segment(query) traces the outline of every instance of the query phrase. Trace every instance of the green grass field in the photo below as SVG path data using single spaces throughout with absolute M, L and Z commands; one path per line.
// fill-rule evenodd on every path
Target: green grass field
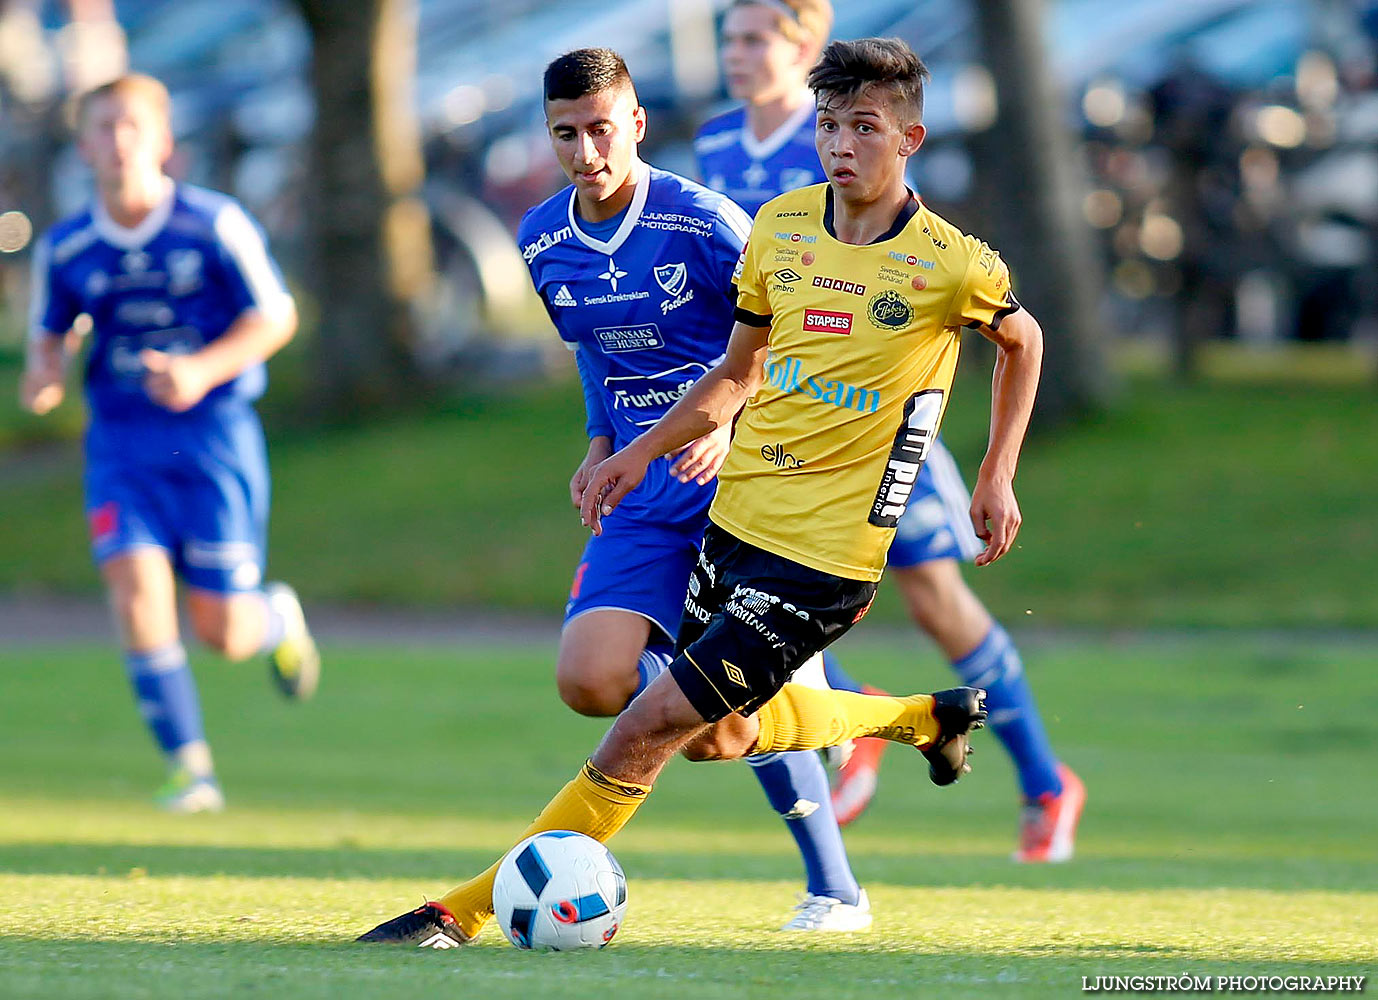
M 1013 774 L 993 738 L 980 734 L 975 773 L 951 790 L 929 787 L 920 758 L 896 748 L 887 760 L 877 804 L 848 832 L 854 865 L 878 912 L 871 933 L 823 938 L 777 934 L 799 884 L 799 862 L 744 766 L 672 764 L 638 819 L 612 843 L 630 878 L 630 913 L 613 947 L 598 953 L 534 955 L 510 949 L 494 930 L 460 953 L 355 947 L 349 938 L 485 865 L 581 761 L 604 726 L 572 715 L 555 698 L 548 650 L 528 642 L 443 649 L 385 645 L 332 648 L 320 697 L 308 706 L 278 703 L 260 670 L 197 660 L 208 725 L 232 808 L 221 817 L 156 815 L 146 797 L 162 776 L 111 652 L 99 646 L 4 647 L 0 660 L 0 997 L 375 997 L 431 992 L 482 997 L 734 997 L 1069 996 L 1085 975 L 1371 974 L 1378 961 L 1378 875 L 1373 852 L 1378 806 L 1373 790 L 1378 692 L 1372 643 L 1175 634 L 1138 639 L 1026 642 L 1026 654 L 1056 746 L 1087 781 L 1090 799 L 1076 861 L 1062 867 L 1025 869 L 1009 862 L 1015 818 Z M 949 679 L 933 652 L 902 634 L 864 627 L 840 649 L 858 674 L 900 689 L 944 686 Z

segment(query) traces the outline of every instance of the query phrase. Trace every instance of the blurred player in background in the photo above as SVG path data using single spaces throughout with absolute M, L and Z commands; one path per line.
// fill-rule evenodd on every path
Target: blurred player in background
M 695 760 L 732 759 L 758 752 L 818 750 L 850 738 L 879 735 L 922 751 L 934 784 L 949 785 L 968 769 L 969 734 L 985 720 L 984 692 L 969 687 L 902 698 L 814 688 L 789 681 L 801 665 L 859 622 L 873 600 L 894 529 L 944 411 L 960 347 L 960 328 L 971 326 L 996 343 L 989 444 L 971 506 L 989 540 L 979 560 L 992 563 L 1011 548 L 1022 520 L 1012 486 L 1041 368 L 1042 330 L 1013 297 L 1007 269 L 996 253 L 924 208 L 904 183 L 904 163 L 921 147 L 924 65 L 897 39 L 831 44 L 809 77 L 820 106 L 816 147 L 828 167 L 828 182 L 787 193 L 761 209 L 735 270 L 735 321 L 723 360 L 691 385 L 657 422 L 587 473 L 580 515 L 596 536 L 610 530 L 620 506 L 667 456 L 737 421 L 699 556 L 689 579 L 674 661 L 618 717 L 591 758 L 522 834 L 567 829 L 606 841 L 630 820 L 675 752 Z M 473 941 L 492 914 L 496 864 L 443 896 L 373 928 L 359 940 L 447 948 Z M 869 285 L 894 254 L 926 254 L 935 260 L 934 278 L 922 288 L 878 282 L 864 297 L 855 292 L 858 277 Z
M 551 144 L 572 185 L 525 214 L 517 235 L 534 284 L 563 340 L 574 351 L 586 399 L 588 453 L 570 481 L 571 499 L 577 509 L 590 470 L 657 420 L 723 354 L 733 321 L 732 271 L 749 232 L 750 220 L 732 201 L 691 181 L 644 164 L 636 152 L 647 125 L 621 57 L 606 49 L 585 49 L 562 56 L 547 67 L 544 89 Z M 689 446 L 675 458 L 654 462 L 646 480 L 624 503 L 603 534 L 591 537 L 575 571 L 558 653 L 557 682 L 563 701 L 584 716 L 615 716 L 671 663 L 691 569 L 697 559 L 718 470 L 729 447 L 730 428 L 724 427 Z M 870 905 L 852 873 L 830 803 L 828 778 L 816 754 L 802 752 L 749 759 L 754 772 L 795 838 L 805 862 L 808 892 L 785 930 L 859 930 L 871 924 Z
M 959 563 L 974 559 L 982 548 L 969 518 L 970 497 L 952 455 L 939 438 L 931 448 L 888 557 L 888 576 L 898 587 L 911 617 L 938 644 L 963 682 L 987 690 L 991 724 L 1015 764 L 1024 801 L 1016 859 L 1025 863 L 1069 860 L 1086 791 L 1077 776 L 1054 756 L 1014 643 L 965 582 Z M 725 193 L 754 216 L 764 203 L 784 192 L 827 179 L 815 148 L 815 105 L 805 81 L 832 27 L 833 11 L 827 0 L 736 0 L 728 8 L 722 25 L 721 54 L 729 93 L 744 105 L 710 120 L 699 130 L 694 144 L 701 175 L 709 186 Z M 846 826 L 866 808 L 875 792 L 885 740 L 859 740 L 840 769 L 833 795 L 838 822 Z M 826 679 L 835 688 L 856 691 L 864 689 L 829 655 Z M 899 281 L 927 281 L 925 266 L 895 260 L 892 270 Z
M 24 407 L 44 415 L 62 402 L 72 345 L 69 332 L 80 315 L 91 318 L 91 342 L 86 364 L 85 507 L 94 558 L 100 569 L 123 643 L 125 667 L 142 716 L 169 763 L 169 781 L 155 794 L 158 805 L 173 812 L 216 811 L 225 805 L 203 729 L 196 686 L 179 633 L 175 577 L 185 584 L 186 607 L 197 636 L 235 662 L 262 652 L 280 689 L 290 697 L 309 698 L 318 683 L 319 659 L 295 593 L 283 583 L 263 584 L 269 489 L 265 444 L 253 402 L 264 392 L 264 361 L 291 339 L 296 329 L 296 309 L 256 225 L 232 198 L 172 181 L 162 170 L 173 149 L 168 91 L 152 77 L 131 73 L 82 96 L 77 111 L 78 147 L 95 174 L 96 196 L 88 209 L 54 226 L 36 246 L 27 362 L 20 392 Z

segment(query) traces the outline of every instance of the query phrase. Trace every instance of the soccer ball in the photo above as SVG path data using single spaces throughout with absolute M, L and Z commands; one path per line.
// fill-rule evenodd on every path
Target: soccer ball
M 605 947 L 619 930 L 627 905 L 626 879 L 622 869 L 605 845 L 587 836 L 569 831 L 547 831 L 531 836 L 514 847 L 500 863 L 493 889 L 493 903 L 497 921 L 508 939 L 516 948 L 559 951 Z

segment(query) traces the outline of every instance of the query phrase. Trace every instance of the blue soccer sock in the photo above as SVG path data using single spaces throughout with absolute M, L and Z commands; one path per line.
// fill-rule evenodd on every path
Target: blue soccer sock
M 267 598 L 263 591 L 258 591 L 257 595 L 261 601 L 264 617 L 264 634 L 260 644 L 260 653 L 270 653 L 280 645 L 285 637 L 287 625 L 285 616 Z
M 645 647 L 640 655 L 637 666 L 638 680 L 636 688 L 628 702 L 634 699 L 662 673 L 667 669 L 673 658 L 673 648 L 670 644 L 653 640 Z
M 951 664 L 966 685 L 983 688 L 987 691 L 988 723 L 1001 741 L 1015 764 L 1023 795 L 1032 801 L 1045 793 L 1061 794 L 1063 784 L 1057 772 L 1058 760 L 1050 745 L 1018 652 L 1009 636 L 999 624 L 993 622 L 990 630 L 975 650 Z
M 836 898 L 849 905 L 858 904 L 860 889 L 851 869 L 832 805 L 827 774 L 817 754 L 811 750 L 779 753 L 769 753 L 746 758 L 772 806 L 781 816 L 795 841 L 805 864 L 808 893 Z
M 822 655 L 825 675 L 828 684 L 831 689 L 862 693 L 862 685 L 849 675 L 843 668 L 835 656 L 830 652 L 825 650 Z
M 145 652 L 126 651 L 125 662 L 127 673 L 135 693 L 139 710 L 161 750 L 170 757 L 174 757 L 186 745 L 205 741 L 198 695 L 193 675 L 183 647 L 179 641 Z

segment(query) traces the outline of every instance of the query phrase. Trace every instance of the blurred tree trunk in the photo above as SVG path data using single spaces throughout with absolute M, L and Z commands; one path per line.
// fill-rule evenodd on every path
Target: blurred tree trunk
M 296 0 L 313 38 L 313 87 L 317 104 L 307 189 L 313 253 L 312 284 L 320 303 L 320 326 L 314 345 L 318 401 L 327 416 L 336 418 L 382 409 L 416 397 L 420 376 L 412 353 L 415 325 L 411 304 L 434 278 L 428 214 L 419 194 L 425 174 L 413 98 L 417 21 L 416 0 Z
M 1036 418 L 1047 420 L 1073 419 L 1104 408 L 1114 387 L 1107 362 L 1108 337 L 1098 307 L 1103 274 L 1080 210 L 1081 175 L 1074 146 L 1067 134 L 1064 98 L 1049 71 L 1043 43 L 1044 0 L 977 0 L 982 46 L 995 86 L 999 111 L 992 126 L 972 141 L 978 183 L 986 195 L 991 237 L 1015 273 L 1017 296 L 1044 327 L 1046 350 Z

